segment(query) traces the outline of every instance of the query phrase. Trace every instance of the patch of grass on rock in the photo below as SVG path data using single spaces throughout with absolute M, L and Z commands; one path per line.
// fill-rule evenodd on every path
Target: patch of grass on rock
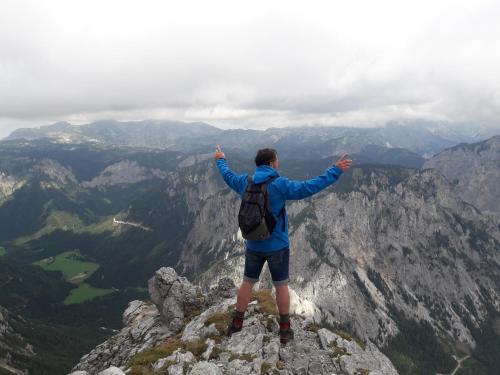
M 220 354 L 225 353 L 223 352 L 228 352 L 228 350 L 221 348 L 217 346 L 215 346 L 212 351 L 210 355 L 209 359 L 218 359 L 220 358 Z
M 230 323 L 231 323 L 232 319 L 232 312 L 230 311 L 226 311 L 224 312 L 217 312 L 207 318 L 204 324 L 206 326 L 210 326 L 211 324 L 215 324 L 216 329 L 218 330 L 220 334 L 223 334 Z
M 339 347 L 336 340 L 334 340 L 327 346 L 333 350 L 330 354 L 330 357 L 335 359 L 337 363 L 340 363 L 340 357 L 343 355 L 350 355 L 350 353 L 348 353 L 346 348 L 342 347 Z
M 334 332 L 339 336 L 346 340 L 350 341 L 354 340 L 364 351 L 366 348 L 366 343 L 361 340 L 361 339 L 350 333 L 342 330 L 335 330 Z
M 208 346 L 204 339 L 199 339 L 199 340 L 184 342 L 183 349 L 187 350 L 185 351 L 190 351 L 195 357 L 199 359 L 201 356 L 206 350 Z
M 266 362 L 263 362 L 261 366 L 261 374 L 265 374 L 268 373 L 271 368 L 272 367 L 270 363 Z
M 319 331 L 320 327 L 320 326 L 314 323 L 308 323 L 304 328 L 305 330 L 316 333 Z
M 260 310 L 262 312 L 269 315 L 275 315 L 275 316 L 279 315 L 277 307 L 274 299 L 272 295 L 270 290 L 266 289 L 262 289 L 264 290 L 259 290 L 254 292 L 252 297 L 252 301 L 256 300 L 258 303 L 258 307 Z
M 180 335 L 176 335 L 175 337 L 171 337 L 159 346 L 145 350 L 133 356 L 128 363 L 128 367 L 134 368 L 138 375 L 147 375 L 146 369 L 147 369 L 159 359 L 167 357 L 174 353 L 178 349 L 190 351 L 198 360 L 206 350 L 208 346 L 205 342 L 205 339 L 201 339 L 193 341 L 185 342 L 180 339 Z
M 370 371 L 368 369 L 362 368 L 357 368 L 354 374 L 357 375 L 369 375 Z

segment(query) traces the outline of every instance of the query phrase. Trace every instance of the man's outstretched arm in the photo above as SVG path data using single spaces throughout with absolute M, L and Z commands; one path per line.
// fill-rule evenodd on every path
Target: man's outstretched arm
M 214 157 L 216 161 L 217 166 L 223 178 L 227 185 L 241 195 L 246 185 L 247 178 L 247 174 L 239 175 L 232 171 L 227 164 L 226 158 L 219 145 L 218 145 L 215 152 Z
M 324 174 L 308 180 L 302 181 L 289 180 L 285 178 L 279 179 L 281 180 L 278 184 L 279 189 L 287 200 L 294 200 L 303 199 L 315 194 L 336 182 L 342 173 L 348 170 L 353 160 L 347 159 L 347 154 L 344 154 L 334 165 L 326 170 Z

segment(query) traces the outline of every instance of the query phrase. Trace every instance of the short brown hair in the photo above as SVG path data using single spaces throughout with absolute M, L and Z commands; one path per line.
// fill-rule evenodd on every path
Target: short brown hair
M 257 154 L 255 158 L 255 162 L 256 166 L 265 165 L 269 165 L 269 164 L 277 159 L 277 151 L 274 149 L 268 148 L 264 148 L 266 149 L 261 149 L 257 151 Z

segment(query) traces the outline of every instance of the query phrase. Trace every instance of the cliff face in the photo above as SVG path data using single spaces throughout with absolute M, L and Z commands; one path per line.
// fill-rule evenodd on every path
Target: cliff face
M 424 168 L 434 168 L 446 177 L 456 188 L 462 199 L 474 205 L 483 212 L 496 215 L 500 218 L 500 190 L 497 185 L 500 179 L 500 136 L 496 136 L 484 141 L 472 144 L 461 144 L 441 152 L 433 157 L 424 164 Z
M 16 177 L 0 171 L 0 205 L 14 193 L 18 189 L 23 186 L 25 182 L 20 178 Z
M 0 373 L 3 373 L 19 375 L 27 374 L 26 366 L 26 362 L 35 355 L 33 348 L 20 334 L 16 332 L 12 325 L 15 324 L 25 324 L 24 320 L 20 317 L 14 314 L 12 314 L 4 308 L 0 306 Z
M 297 338 L 286 346 L 279 345 L 278 329 L 275 307 L 271 307 L 271 295 L 264 291 L 257 292 L 255 299 L 250 305 L 242 331 L 229 338 L 224 335 L 224 330 L 231 317 L 234 301 L 235 286 L 230 279 L 223 279 L 207 293 L 203 294 L 199 287 L 193 285 L 184 278 L 178 276 L 172 268 L 160 268 L 149 282 L 149 293 L 154 304 L 137 301 L 132 301 L 124 314 L 124 327 L 122 331 L 83 357 L 73 370 L 73 375 L 106 374 L 122 374 L 129 371 L 135 374 L 149 373 L 154 370 L 171 375 L 176 374 L 204 375 L 241 374 L 293 374 L 297 373 L 318 374 L 361 374 L 365 373 L 391 375 L 397 373 L 388 358 L 384 356 L 370 340 L 363 341 L 345 332 L 335 332 L 314 324 L 312 320 L 299 315 L 293 317 L 292 322 Z M 300 309 L 300 301 L 294 300 L 292 306 L 294 311 Z

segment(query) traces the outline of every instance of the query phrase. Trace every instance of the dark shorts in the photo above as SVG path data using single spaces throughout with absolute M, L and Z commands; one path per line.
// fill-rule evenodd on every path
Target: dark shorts
M 265 262 L 267 261 L 268 265 L 274 285 L 276 286 L 288 284 L 289 272 L 289 247 L 277 251 L 269 252 L 264 252 L 252 251 L 247 249 L 245 253 L 245 259 L 244 280 L 254 283 L 258 281 Z

